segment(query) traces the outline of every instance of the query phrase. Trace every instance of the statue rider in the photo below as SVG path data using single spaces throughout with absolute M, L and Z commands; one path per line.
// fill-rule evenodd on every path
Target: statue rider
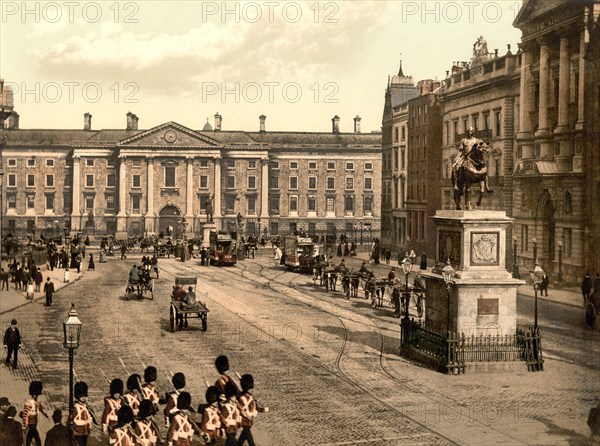
M 484 142 L 474 136 L 474 129 L 471 125 L 467 130 L 467 136 L 461 140 L 459 148 L 460 152 L 455 161 L 452 169 L 457 169 L 462 167 L 474 145 Z

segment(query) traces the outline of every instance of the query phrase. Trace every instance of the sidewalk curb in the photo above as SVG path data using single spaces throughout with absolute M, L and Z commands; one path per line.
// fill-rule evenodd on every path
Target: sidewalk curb
M 42 295 L 38 297 L 31 300 L 32 301 L 27 301 L 21 304 L 6 310 L 0 312 L 0 316 L 2 316 L 15 310 L 39 300 L 44 299 L 45 299 L 45 295 Z M 55 293 L 56 293 L 65 287 L 66 287 L 72 283 L 74 283 L 79 280 L 83 277 L 83 274 L 82 274 L 65 284 L 55 291 Z
M 579 308 L 583 310 L 584 308 L 583 304 L 579 305 L 568 302 L 566 302 L 558 300 L 549 299 L 544 296 L 545 297 L 538 296 L 538 300 L 542 300 L 546 302 L 554 303 L 559 305 L 563 305 L 576 308 Z M 527 297 L 532 299 L 536 299 L 534 295 L 530 295 L 526 293 L 521 293 L 517 291 L 517 295 L 523 297 Z

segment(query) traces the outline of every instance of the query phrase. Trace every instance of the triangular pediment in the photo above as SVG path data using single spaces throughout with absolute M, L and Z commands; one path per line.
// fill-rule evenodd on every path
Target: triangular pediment
M 178 148 L 200 148 L 204 147 L 209 148 L 214 148 L 223 146 L 220 142 L 179 124 L 174 122 L 169 122 L 142 132 L 119 142 L 119 146 L 126 147 L 160 147 L 164 149 L 169 147 Z
M 574 0 L 527 0 L 520 9 L 513 23 L 514 27 L 521 29 L 524 24 L 533 22 L 547 15 L 551 11 L 555 10 L 558 11 L 562 8 L 568 8 L 573 6 L 572 1 Z

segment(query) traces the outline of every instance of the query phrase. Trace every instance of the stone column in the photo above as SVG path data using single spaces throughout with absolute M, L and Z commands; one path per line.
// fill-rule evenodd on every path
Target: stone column
M 269 158 L 261 159 L 261 204 L 260 217 L 263 221 L 262 220 L 264 227 L 268 227 L 268 222 L 269 212 L 268 207 L 269 187 L 268 182 L 269 184 L 269 168 L 269 160 Z
M 127 237 L 126 218 L 126 196 L 127 192 L 126 179 L 126 156 L 119 156 L 119 210 L 117 216 L 117 232 L 115 236 L 118 238 L 122 238 Z
M 519 113 L 519 131 L 517 136 L 518 142 L 522 149 L 522 159 L 529 159 L 533 157 L 533 152 L 532 131 L 530 115 L 532 98 L 531 64 L 532 59 L 531 48 L 523 45 L 521 56 L 520 96 Z
M 73 185 L 72 190 L 72 197 L 71 230 L 76 231 L 80 230 L 80 219 L 81 215 L 80 204 L 80 198 L 81 194 L 80 187 L 80 156 L 73 156 L 73 164 L 72 181 Z
M 584 136 L 585 124 L 585 71 L 586 62 L 584 58 L 586 49 L 585 36 L 585 29 L 580 36 L 579 63 L 578 101 L 578 117 L 575 126 L 576 133 L 575 138 L 575 147 L 572 165 L 572 172 L 583 172 L 583 148 L 585 144 Z
M 550 49 L 547 41 L 543 38 L 540 42 L 539 84 L 538 122 L 538 129 L 535 134 L 536 140 L 540 148 L 540 158 L 547 158 L 552 156 L 552 150 L 550 142 L 548 138 L 550 134 L 548 118 L 549 94 L 550 77 L 549 58 Z
M 214 158 L 214 207 L 213 211 L 214 213 L 213 218 L 217 224 L 219 222 L 222 216 L 221 211 L 221 164 L 222 158 L 219 156 Z
M 571 144 L 568 132 L 570 131 L 569 124 L 569 94 L 570 86 L 569 53 L 569 39 L 563 36 L 560 41 L 559 76 L 558 118 L 558 124 L 554 132 L 556 135 L 556 139 L 559 144 L 559 152 L 555 158 L 558 166 L 561 171 L 567 171 L 570 167 L 569 158 L 571 155 Z
M 193 217 L 193 157 L 190 156 L 186 158 L 187 177 L 186 180 L 186 212 L 185 217 L 189 224 L 191 224 L 191 220 Z
M 147 211 L 145 219 L 145 223 L 146 231 L 150 234 L 155 232 L 154 219 L 154 157 L 148 157 L 147 160 Z

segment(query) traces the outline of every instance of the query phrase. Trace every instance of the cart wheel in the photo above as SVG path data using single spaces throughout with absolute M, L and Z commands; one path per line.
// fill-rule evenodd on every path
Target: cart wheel
M 585 318 L 586 323 L 589 327 L 593 329 L 596 328 L 597 318 L 596 310 L 592 302 L 588 303 L 586 307 Z
M 202 331 L 206 331 L 207 329 L 207 315 L 205 314 L 204 313 L 201 317 L 201 329 Z
M 175 329 L 175 319 L 176 315 L 175 310 L 173 305 L 171 303 L 170 308 L 170 328 L 172 333 L 174 333 Z

